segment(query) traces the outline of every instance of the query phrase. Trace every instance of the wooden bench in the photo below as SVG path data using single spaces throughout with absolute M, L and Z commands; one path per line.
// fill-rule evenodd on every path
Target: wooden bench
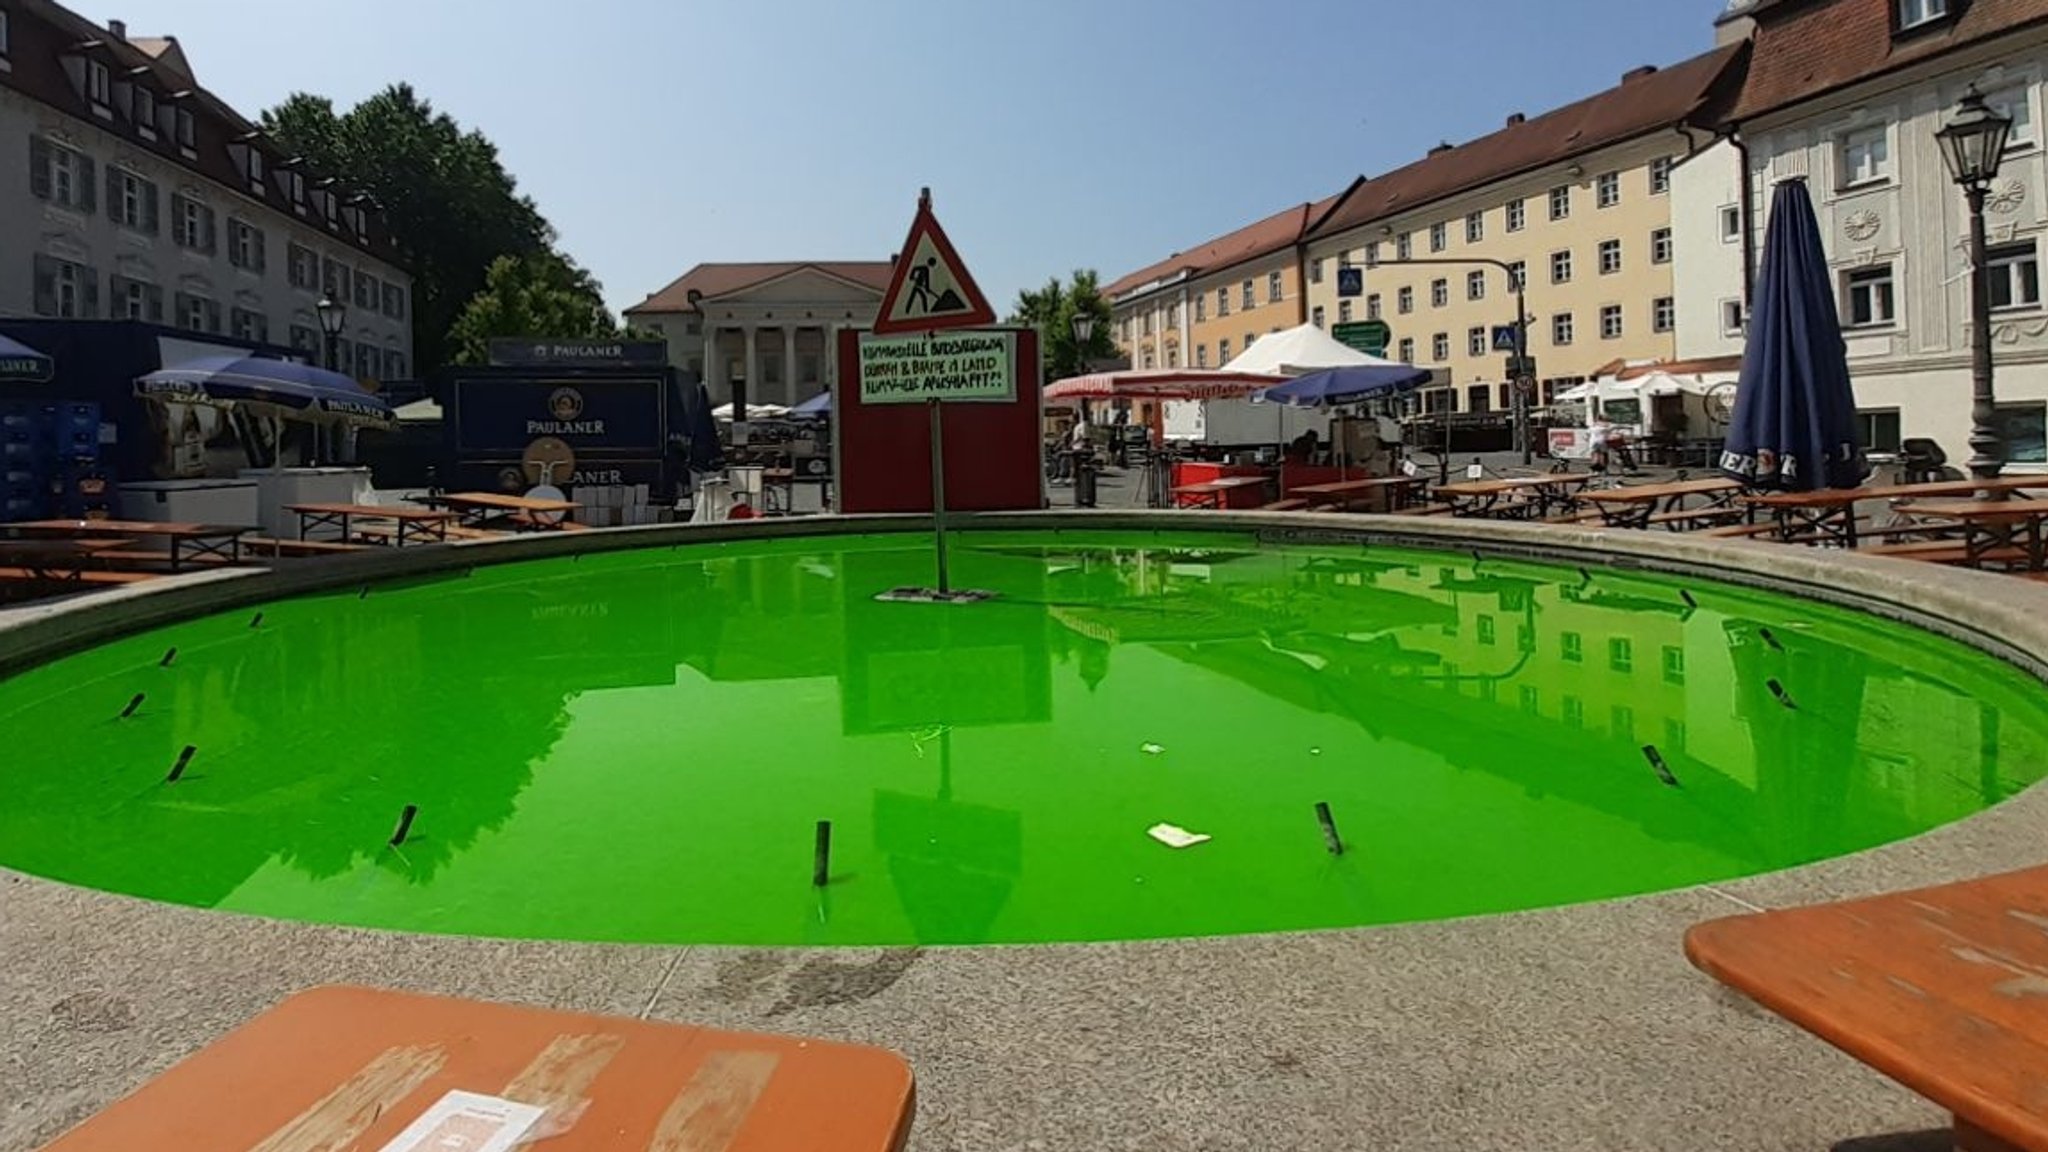
M 114 569 L 134 567 L 153 568 L 160 566 L 168 569 L 174 561 L 170 550 L 131 548 L 98 550 L 94 555 L 94 560 Z M 182 566 L 210 567 L 230 563 L 225 557 L 208 554 L 181 553 L 176 562 Z
M 304 540 L 276 539 L 265 537 L 245 537 L 242 545 L 245 551 L 259 555 L 271 555 L 279 557 L 308 557 L 369 550 L 373 546 L 332 540 Z
M 40 573 L 30 569 L 15 567 L 0 567 L 0 580 L 50 586 L 77 584 L 108 586 L 126 585 L 158 578 L 160 573 L 137 571 L 121 571 L 89 568 L 78 572 Z
M 2029 557 L 2026 548 L 2015 546 L 1999 546 L 1983 549 L 1973 556 L 1963 542 L 1951 540 L 1936 540 L 1887 545 L 1861 550 L 1866 554 L 1921 561 L 1929 563 L 1956 565 L 1979 564 L 2011 565 L 2028 563 Z
M 1777 530 L 1777 525 L 1767 521 L 1753 524 L 1747 523 L 1727 524 L 1698 530 L 1688 534 L 1713 538 L 1751 538 L 1770 535 Z
M 1289 511 L 1306 509 L 1310 507 L 1310 502 L 1302 498 L 1287 498 L 1263 505 L 1260 510 L 1267 511 Z
M 1396 510 L 1391 514 L 1407 516 L 1425 516 L 1448 515 L 1454 511 L 1453 506 L 1447 503 L 1429 503 L 1406 507 Z
M 1685 954 L 1702 971 L 1951 1112 L 1957 1148 L 1971 1152 L 2048 1150 L 2048 1095 L 2041 1088 L 2048 1020 L 2048 976 L 2048 867 L 2037 867 L 1954 884 L 1851 901 L 1738 916 L 1695 925 L 1685 936 Z
M 1703 525 L 1724 524 L 1730 521 L 1741 519 L 1744 514 L 1741 509 L 1730 507 L 1714 507 L 1695 509 L 1681 509 L 1656 513 L 1648 517 L 1647 523 L 1651 525 Z

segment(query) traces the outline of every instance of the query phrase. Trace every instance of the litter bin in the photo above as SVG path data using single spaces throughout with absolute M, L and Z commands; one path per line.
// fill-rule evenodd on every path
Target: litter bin
M 1091 453 L 1076 453 L 1074 461 L 1074 478 L 1075 506 L 1079 508 L 1093 508 L 1097 506 L 1097 473 Z

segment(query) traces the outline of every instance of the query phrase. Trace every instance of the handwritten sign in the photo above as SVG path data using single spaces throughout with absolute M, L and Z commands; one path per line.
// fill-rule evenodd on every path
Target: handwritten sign
M 930 401 L 1010 401 L 1016 399 L 1014 332 L 964 330 L 923 335 L 882 337 L 863 335 L 860 341 L 860 397 L 862 404 L 906 404 Z

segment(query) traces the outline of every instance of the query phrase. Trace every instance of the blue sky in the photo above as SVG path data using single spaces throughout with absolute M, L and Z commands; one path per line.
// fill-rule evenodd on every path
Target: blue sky
M 87 16 L 126 19 L 131 35 L 177 34 L 202 83 L 251 116 L 297 89 L 348 104 L 401 79 L 498 144 L 507 166 L 560 232 L 564 248 L 598 275 L 614 309 L 636 302 L 700 260 L 883 259 L 903 241 L 919 186 L 931 185 L 939 218 L 1000 311 L 1024 288 L 1084 265 L 1112 277 L 1291 205 L 1339 190 L 1355 175 L 1403 165 L 1441 140 L 1463 141 L 1492 130 L 1513 110 L 1534 114 L 1609 86 L 1635 64 L 1668 64 L 1708 49 L 1721 0 L 1263 0 L 1036 0 L 579 0 L 368 0 L 288 7 L 273 0 L 100 0 Z

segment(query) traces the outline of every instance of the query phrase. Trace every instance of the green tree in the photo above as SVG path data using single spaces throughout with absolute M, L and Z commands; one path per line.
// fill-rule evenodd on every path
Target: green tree
M 1119 354 L 1111 331 L 1112 319 L 1110 303 L 1100 290 L 1098 273 L 1092 269 L 1079 269 L 1066 283 L 1053 276 L 1043 288 L 1021 290 L 1007 323 L 1037 328 L 1040 335 L 1042 365 L 1046 383 L 1084 372 L 1090 367 L 1116 358 Z M 1078 314 L 1092 317 L 1095 324 L 1085 347 L 1077 347 L 1073 334 L 1073 320 Z
M 622 335 L 603 303 L 599 285 L 587 271 L 560 255 L 551 251 L 521 256 L 500 256 L 488 266 L 482 289 L 469 300 L 450 327 L 448 345 L 454 363 L 487 364 L 489 344 L 493 337 L 538 337 L 564 339 L 608 338 Z
M 424 373 L 448 361 L 450 329 L 459 313 L 484 286 L 487 272 L 499 257 L 550 253 L 555 235 L 531 199 L 519 193 L 492 143 L 475 130 L 467 130 L 420 98 L 410 86 L 399 83 L 338 114 L 330 100 L 300 92 L 262 115 L 262 128 L 285 150 L 304 159 L 315 173 L 334 176 L 376 198 L 413 279 L 414 360 Z

